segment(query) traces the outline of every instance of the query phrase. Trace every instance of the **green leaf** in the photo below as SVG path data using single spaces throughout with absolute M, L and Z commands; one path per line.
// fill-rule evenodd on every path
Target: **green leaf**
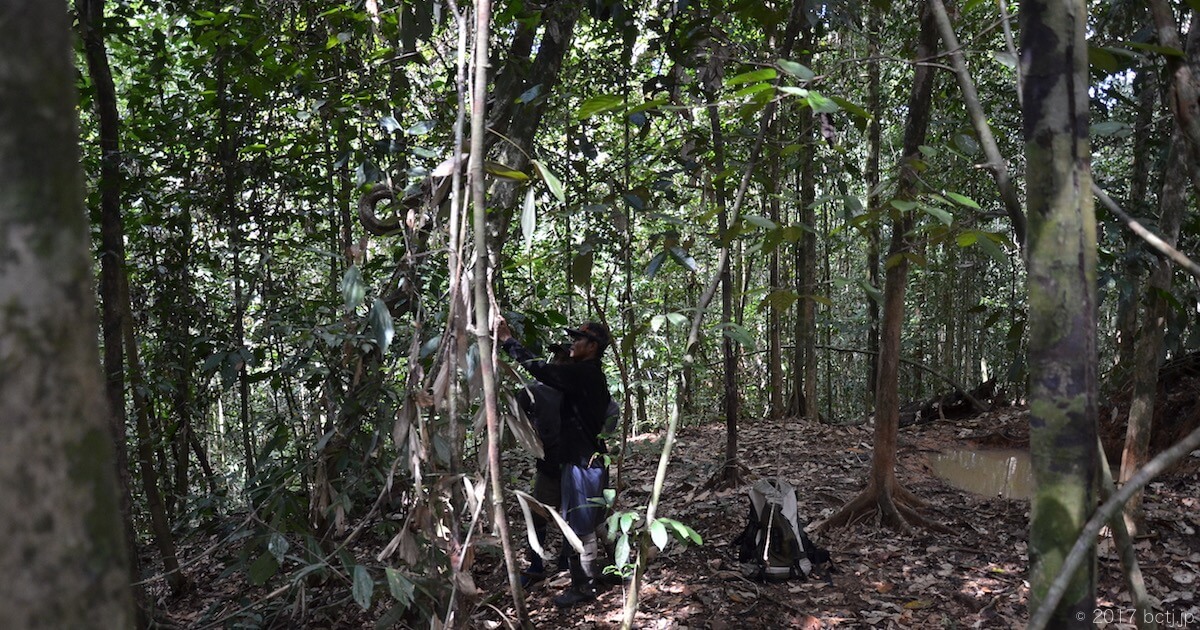
M 522 172 L 493 161 L 485 161 L 484 166 L 485 171 L 490 174 L 499 177 L 524 182 L 529 180 L 529 176 Z
M 769 293 L 760 303 L 760 310 L 765 306 L 770 306 L 779 312 L 783 312 L 789 309 L 799 298 L 799 294 L 793 290 L 787 289 L 781 289 Z
M 390 116 L 385 116 L 379 119 L 379 126 L 389 133 L 395 132 L 401 128 L 400 124 L 394 117 L 389 115 Z
M 247 570 L 247 576 L 250 584 L 256 586 L 262 586 L 278 571 L 279 564 L 271 553 L 267 553 L 260 556 L 251 564 Z
M 733 98 L 737 99 L 774 89 L 774 85 L 767 83 L 756 83 L 758 84 L 753 84 L 739 90 L 733 94 Z
M 424 135 L 435 129 L 435 122 L 432 120 L 424 120 L 416 123 L 404 131 L 408 135 Z
M 367 568 L 362 565 L 356 565 L 353 572 L 353 577 L 352 594 L 355 601 L 363 610 L 370 610 L 374 587 L 374 582 Z
M 839 96 L 833 96 L 829 98 L 842 108 L 857 117 L 868 121 L 871 117 L 870 113 L 864 108 L 856 104 L 851 102 L 844 98 Z
M 671 312 L 666 315 L 668 322 L 673 325 L 678 326 L 688 325 L 689 321 L 687 317 L 681 313 L 675 312 Z
M 532 162 L 539 176 L 546 184 L 551 193 L 562 203 L 566 202 L 565 192 L 561 181 L 543 164 L 537 160 L 533 160 Z
M 755 83 L 765 81 L 769 81 L 777 78 L 778 74 L 774 68 L 764 68 L 758 70 L 742 73 L 726 79 L 725 84 L 728 86 L 732 86 L 749 83 Z
M 289 544 L 287 540 L 282 534 L 275 532 L 270 537 L 268 543 L 268 549 L 272 556 L 276 559 L 277 563 L 282 564 L 287 550 L 288 550 Z
M 1124 42 L 1127 47 L 1138 50 L 1157 53 L 1167 56 L 1178 57 L 1184 57 L 1184 52 L 1176 48 L 1152 44 L 1137 42 Z
M 540 95 L 542 88 L 542 84 L 539 83 L 531 87 L 516 98 L 514 102 L 519 104 L 528 103 Z
M 659 520 L 655 520 L 650 522 L 648 527 L 650 532 L 651 538 L 660 551 L 664 550 L 669 540 L 668 533 L 663 523 Z
M 353 310 L 362 303 L 366 293 L 366 288 L 362 280 L 362 276 L 361 271 L 357 265 L 352 265 L 344 274 L 341 284 L 341 290 L 343 297 L 344 304 L 347 310 Z
M 956 242 L 959 247 L 966 248 L 976 243 L 980 233 L 976 231 L 968 231 L 960 234 L 956 237 Z
M 394 322 L 391 313 L 381 298 L 375 298 L 369 317 L 370 325 L 375 337 L 375 340 L 383 354 L 387 354 L 391 342 L 394 335 Z
M 944 224 L 948 226 L 953 223 L 953 216 L 949 211 L 924 203 L 919 203 L 918 206 L 922 211 L 940 221 Z
M 758 227 L 770 230 L 777 229 L 778 225 L 769 219 L 755 215 L 745 215 L 741 218 L 747 222 Z
M 747 329 L 734 323 L 727 323 L 724 328 L 723 334 L 742 346 L 752 350 L 755 346 L 754 339 Z
M 911 211 L 918 206 L 917 202 L 897 199 L 890 200 L 890 205 L 894 208 L 903 212 Z
M 973 200 L 961 194 L 953 192 L 947 192 L 945 195 L 957 203 L 964 206 L 976 209 L 981 209 L 979 205 Z
M 686 269 L 693 272 L 698 271 L 698 265 L 692 256 L 681 246 L 673 245 L 668 251 L 672 258 L 679 264 Z
M 406 608 L 413 602 L 413 597 L 415 588 L 415 584 L 406 576 L 400 571 L 391 567 L 385 569 L 390 595 L 402 606 Z
M 810 81 L 815 77 L 815 73 L 805 65 L 792 61 L 784 59 L 780 59 L 776 62 L 782 70 L 806 82 Z
M 814 91 L 810 91 L 807 99 L 810 106 L 814 112 L 823 113 L 833 113 L 840 111 L 841 107 L 834 101 Z
M 535 200 L 536 196 L 533 187 L 527 188 L 521 216 L 521 227 L 523 238 L 525 251 L 528 252 L 532 247 L 534 235 L 536 228 L 536 207 Z
M 865 279 L 860 278 L 856 282 L 872 300 L 881 305 L 883 304 L 883 294 L 879 289 L 871 284 Z
M 616 496 L 616 488 L 603 488 L 602 493 L 605 506 L 611 506 L 615 502 Z
M 806 89 L 792 86 L 781 86 L 777 89 L 782 93 L 807 99 L 810 93 L 810 91 Z
M 1008 257 L 1000 247 L 990 238 L 983 238 L 978 240 L 978 245 L 994 260 L 1001 265 L 1008 265 Z
M 646 274 L 648 278 L 652 278 L 656 275 L 667 258 L 668 254 L 667 252 L 658 252 L 651 260 L 646 269 Z
M 628 564 L 631 551 L 630 546 L 629 537 L 627 533 L 622 533 L 619 538 L 615 547 L 614 560 L 614 564 L 618 567 L 622 567 Z
M 636 514 L 632 512 L 626 512 L 620 515 L 620 530 L 625 533 L 628 533 L 632 524 L 636 517 Z
M 584 120 L 600 113 L 612 110 L 621 106 L 624 102 L 623 97 L 619 95 L 606 95 L 595 96 L 584 101 L 581 105 L 579 110 L 576 114 L 576 118 L 580 120 Z

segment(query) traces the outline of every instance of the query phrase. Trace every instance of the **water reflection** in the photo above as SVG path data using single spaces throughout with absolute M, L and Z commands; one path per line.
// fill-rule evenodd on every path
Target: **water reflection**
M 955 487 L 986 496 L 1017 499 L 1028 499 L 1032 493 L 1032 476 L 1028 453 L 1022 450 L 957 450 L 931 455 L 932 468 L 937 475 Z

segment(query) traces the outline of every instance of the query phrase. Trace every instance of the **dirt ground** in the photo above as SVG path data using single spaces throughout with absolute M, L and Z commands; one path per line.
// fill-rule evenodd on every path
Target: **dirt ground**
M 740 460 L 747 468 L 746 485 L 718 492 L 704 487 L 724 459 L 725 429 L 720 423 L 680 428 L 658 514 L 688 524 L 703 537 L 703 545 L 684 547 L 674 541 L 650 562 L 636 623 L 637 628 L 1018 628 L 1027 622 L 1027 553 L 1028 501 L 980 495 L 954 488 L 934 474 L 930 463 L 940 453 L 959 448 L 1026 448 L 1028 417 L 1021 408 L 1003 408 L 977 417 L 913 425 L 900 429 L 897 470 L 900 481 L 928 504 L 922 514 L 948 527 L 952 534 L 919 529 L 903 535 L 880 529 L 870 521 L 823 533 L 809 527 L 814 542 L 830 551 L 837 571 L 830 579 L 761 584 L 740 577 L 732 543 L 746 522 L 748 484 L 762 477 L 781 477 L 797 488 L 802 520 L 812 525 L 827 518 L 862 489 L 869 464 L 873 427 L 745 420 L 739 430 Z M 375 628 L 384 612 L 385 588 L 366 612 L 350 598 L 348 583 L 334 581 L 326 588 L 295 592 L 277 578 L 261 586 L 250 586 L 237 558 L 239 524 L 232 518 L 217 530 L 182 541 L 180 553 L 194 588 L 181 598 L 167 595 L 162 580 L 150 583 L 159 628 Z M 1160 601 L 1160 627 L 1200 628 L 1200 600 L 1196 596 L 1200 559 L 1200 453 L 1196 453 L 1151 485 L 1145 497 L 1149 531 L 1136 545 L 1149 593 Z M 563 614 L 550 600 L 570 582 L 564 572 L 532 589 L 526 597 L 532 620 L 537 628 L 605 629 L 619 626 L 625 593 L 620 585 L 609 589 L 596 600 Z M 514 615 L 499 554 L 482 548 L 471 571 L 484 600 L 471 609 L 471 626 L 490 629 L 507 627 Z M 1097 628 L 1129 628 L 1129 602 L 1110 540 L 1100 544 Z M 661 446 L 658 434 L 632 439 L 622 504 L 635 506 L 647 503 Z M 514 450 L 506 455 L 506 468 L 518 488 L 527 488 L 533 461 Z M 375 557 L 388 541 L 368 533 L 346 550 L 364 561 Z M 515 501 L 509 501 L 512 538 L 523 547 L 525 528 Z M 145 547 L 145 570 L 157 573 L 154 549 Z M 1200 398 L 1195 395 L 1176 399 L 1191 406 Z M 308 622 L 287 621 L 300 610 Z M 289 576 L 302 567 L 288 565 Z
M 954 488 L 933 474 L 929 456 L 958 447 L 1024 447 L 1028 441 L 1027 416 L 1022 409 L 1006 408 L 968 419 L 901 428 L 897 472 L 902 483 L 928 504 L 922 514 L 948 527 L 953 533 L 915 530 L 905 535 L 879 529 L 872 521 L 841 529 L 811 534 L 817 544 L 830 550 L 837 570 L 831 579 L 759 584 L 740 577 L 732 542 L 746 521 L 746 486 L 716 492 L 702 488 L 719 465 L 724 446 L 725 428 L 718 424 L 680 429 L 659 514 L 687 523 L 703 536 L 704 545 L 683 547 L 674 542 L 650 563 L 636 624 L 639 628 L 1017 628 L 1027 622 L 1028 501 L 977 495 Z M 872 427 L 761 421 L 740 426 L 741 461 L 749 468 L 748 482 L 767 476 L 783 477 L 798 489 L 802 518 L 814 524 L 829 516 L 861 490 L 869 464 Z M 1195 454 L 1183 465 L 1152 484 L 1145 498 L 1149 532 L 1136 543 L 1149 593 L 1161 602 L 1160 627 L 1200 627 L 1200 601 L 1195 594 L 1200 565 L 1200 456 Z M 538 628 L 607 628 L 619 625 L 624 597 L 622 587 L 612 587 L 595 601 L 563 614 L 550 601 L 569 582 L 565 573 L 534 588 L 528 598 L 532 620 Z M 1097 627 L 1128 628 L 1129 602 L 1110 539 L 1100 545 Z M 626 503 L 646 504 L 661 444 L 656 437 L 634 442 Z M 488 572 L 481 563 L 475 579 L 484 590 L 504 588 L 504 575 L 494 566 Z M 499 615 L 483 613 L 475 618 L 481 626 L 498 627 Z M 514 523 L 514 537 L 524 534 L 520 520 Z

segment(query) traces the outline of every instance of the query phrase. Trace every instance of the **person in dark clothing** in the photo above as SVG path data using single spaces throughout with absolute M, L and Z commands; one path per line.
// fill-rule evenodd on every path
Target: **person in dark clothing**
M 522 346 L 512 335 L 507 323 L 501 322 L 497 329 L 497 338 L 508 355 L 517 360 L 536 380 L 562 393 L 561 416 L 557 450 L 562 462 L 560 512 L 584 545 L 584 552 L 573 554 L 569 559 L 572 581 L 571 589 L 554 599 L 556 605 L 566 607 L 595 598 L 599 575 L 597 566 L 598 546 L 595 530 L 604 516 L 604 506 L 592 500 L 602 498 L 603 488 L 607 486 L 607 469 L 604 456 L 606 449 L 599 436 L 604 427 L 612 400 L 600 361 L 604 351 L 611 342 L 611 334 L 603 324 L 591 322 L 564 331 L 573 339 L 570 351 L 571 362 L 564 364 L 547 363 Z

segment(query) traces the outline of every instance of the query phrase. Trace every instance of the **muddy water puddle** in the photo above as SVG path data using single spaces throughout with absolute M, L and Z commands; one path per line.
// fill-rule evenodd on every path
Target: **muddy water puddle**
M 930 460 L 934 473 L 954 487 L 985 496 L 1015 499 L 1028 499 L 1032 494 L 1033 486 L 1029 455 L 1025 450 L 975 450 L 964 449 L 931 454 Z

